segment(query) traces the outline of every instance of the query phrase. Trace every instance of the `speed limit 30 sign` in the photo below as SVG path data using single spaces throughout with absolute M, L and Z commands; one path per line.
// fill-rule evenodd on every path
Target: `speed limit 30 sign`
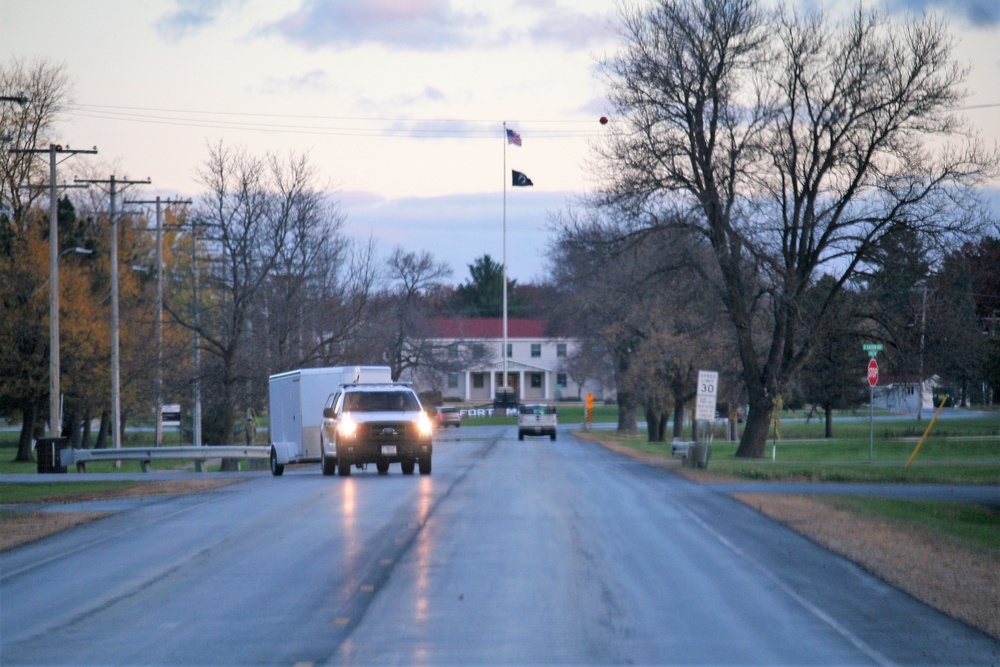
M 714 420 L 716 416 L 717 390 L 719 374 L 714 371 L 699 371 L 698 376 L 698 382 L 695 421 L 710 421 Z

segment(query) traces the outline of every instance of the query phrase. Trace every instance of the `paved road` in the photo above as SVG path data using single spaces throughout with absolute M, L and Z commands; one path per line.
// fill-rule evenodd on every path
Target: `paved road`
M 473 664 L 635 663 L 654 664 L 994 664 L 1000 661 L 1000 643 L 931 609 L 735 501 L 713 485 L 699 485 L 562 433 L 558 442 L 530 438 L 518 443 L 514 427 L 462 427 L 438 438 L 433 476 L 379 476 L 372 470 L 347 479 L 322 477 L 316 465 L 289 470 L 282 478 L 251 474 L 243 483 L 199 495 L 138 502 L 109 518 L 0 555 L 0 664 Z

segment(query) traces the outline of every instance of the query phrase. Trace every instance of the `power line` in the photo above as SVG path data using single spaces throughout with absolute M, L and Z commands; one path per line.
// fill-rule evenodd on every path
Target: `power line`
M 494 139 L 502 121 L 477 119 L 356 117 L 230 112 L 93 105 L 74 105 L 68 112 L 70 116 L 103 120 L 150 124 L 281 133 L 377 138 L 471 138 Z M 554 129 L 534 128 L 530 132 L 534 138 L 570 138 L 596 136 L 595 132 L 581 127 L 585 124 L 592 125 L 593 120 L 571 119 L 526 119 L 517 122 L 523 125 L 551 125 Z M 327 121 L 332 124 L 318 124 L 314 121 Z
M 474 119 L 466 118 L 419 118 L 397 117 L 363 116 L 342 116 L 295 114 L 285 114 L 179 109 L 148 107 L 120 106 L 84 104 L 75 104 L 74 108 L 87 109 L 101 109 L 190 114 L 285 118 L 334 120 L 341 121 L 390 122 L 426 122 L 502 124 L 502 120 L 483 118 Z M 518 122 L 565 124 L 576 123 L 581 124 L 585 123 L 589 124 L 593 123 L 593 119 L 568 119 L 564 118 L 554 119 L 542 119 L 520 118 Z

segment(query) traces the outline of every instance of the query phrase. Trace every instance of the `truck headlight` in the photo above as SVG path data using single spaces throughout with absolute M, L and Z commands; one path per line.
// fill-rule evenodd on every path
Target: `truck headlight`
M 351 438 L 355 436 L 357 429 L 357 423 L 346 414 L 340 421 L 337 428 L 340 437 Z
M 433 432 L 433 425 L 427 414 L 422 412 L 417 422 L 417 428 L 420 435 L 428 438 Z

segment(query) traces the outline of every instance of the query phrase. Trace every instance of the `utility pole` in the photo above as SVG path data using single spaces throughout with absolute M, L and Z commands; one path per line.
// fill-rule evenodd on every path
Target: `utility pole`
M 163 386 L 162 371 L 163 341 L 162 327 L 163 291 L 162 269 L 163 265 L 163 246 L 161 214 L 161 197 L 157 196 L 154 200 L 127 200 L 125 204 L 155 204 L 156 218 L 155 238 L 156 246 L 156 286 L 155 309 L 155 332 L 157 356 L 155 379 L 155 446 L 159 448 L 162 444 L 162 426 Z M 191 204 L 192 200 L 166 200 L 167 206 L 178 204 Z
M 922 288 L 921 324 L 919 356 L 919 396 L 917 412 L 917 422 L 922 421 L 922 410 L 924 390 L 924 368 L 925 346 L 926 315 L 927 307 L 927 287 L 926 283 Z
M 192 325 L 192 340 L 194 360 L 194 380 L 193 391 L 194 395 L 192 441 L 192 446 L 202 446 L 201 415 L 201 379 L 200 352 L 199 291 L 198 245 L 197 222 L 197 216 L 192 221 L 192 268 L 193 272 Z
M 111 281 L 111 353 L 112 376 L 111 378 L 112 402 L 113 440 L 115 449 L 121 449 L 121 434 L 120 375 L 119 342 L 120 334 L 119 311 L 119 288 L 117 245 L 117 223 L 116 198 L 118 186 L 127 187 L 131 185 L 152 183 L 150 179 L 142 181 L 118 180 L 112 174 L 108 180 L 90 179 L 76 179 L 74 182 L 109 186 L 110 204 L 109 210 L 111 243 L 110 247 Z
M 49 409 L 49 425 L 50 437 L 61 437 L 60 345 L 59 340 L 59 292 L 58 265 L 59 251 L 57 210 L 58 212 L 57 183 L 57 154 L 64 154 L 68 157 L 78 154 L 97 154 L 97 148 L 86 150 L 76 150 L 51 143 L 47 149 L 10 149 L 10 153 L 49 154 L 50 215 L 49 246 L 50 334 L 49 374 L 50 386 Z

